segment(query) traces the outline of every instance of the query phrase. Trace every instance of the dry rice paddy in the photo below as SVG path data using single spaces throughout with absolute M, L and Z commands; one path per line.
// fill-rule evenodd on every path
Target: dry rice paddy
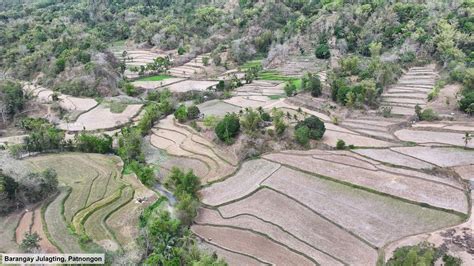
M 207 168 L 207 174 L 202 177 L 203 182 L 208 182 L 216 180 L 231 174 L 235 171 L 237 162 L 236 156 L 222 151 L 217 148 L 215 144 L 202 137 L 193 129 L 187 126 L 177 124 L 172 116 L 168 116 L 159 123 L 152 131 L 153 133 L 150 138 L 151 144 L 157 148 L 166 151 L 169 155 L 197 160 L 203 163 Z M 193 168 L 191 164 L 187 166 Z
M 333 265 L 372 265 L 376 263 L 380 250 L 387 244 L 404 237 L 435 230 L 460 223 L 467 212 L 468 203 L 462 184 L 448 177 L 437 177 L 423 172 L 392 167 L 348 151 L 341 152 L 311 150 L 307 151 L 290 151 L 265 155 L 260 159 L 245 162 L 235 174 L 221 181 L 204 188 L 200 192 L 204 206 L 199 212 L 192 230 L 203 241 L 204 245 L 235 264 L 243 260 L 252 264 L 281 262 L 289 258 L 293 260 L 287 263 Z M 408 158 L 391 155 L 387 158 L 401 164 Z M 366 151 L 360 154 L 373 155 Z
M 133 117 L 137 115 L 141 109 L 142 105 L 140 104 L 132 104 L 128 105 L 123 112 L 119 113 L 115 113 L 111 112 L 110 108 L 102 104 L 83 114 L 79 116 L 75 122 L 68 123 L 63 121 L 58 127 L 63 130 L 72 131 L 80 131 L 84 130 L 89 131 L 103 130 L 114 129 L 122 126 L 132 121 Z

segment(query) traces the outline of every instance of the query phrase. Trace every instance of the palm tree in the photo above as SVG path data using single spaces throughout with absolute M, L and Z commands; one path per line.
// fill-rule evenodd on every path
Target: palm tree
M 464 147 L 466 150 L 469 143 L 472 139 L 472 137 L 470 133 L 469 132 L 465 132 L 465 134 L 463 138 L 465 145 Z

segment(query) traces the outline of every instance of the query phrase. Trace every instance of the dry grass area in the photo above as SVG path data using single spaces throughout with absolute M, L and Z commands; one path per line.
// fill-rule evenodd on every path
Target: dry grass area
M 89 110 L 93 108 L 98 104 L 96 100 L 91 98 L 81 98 L 62 94 L 58 93 L 58 101 L 60 106 L 65 110 L 71 112 L 81 112 Z M 35 84 L 28 84 L 24 83 L 23 90 L 27 93 L 33 96 L 36 96 L 36 100 L 41 103 L 49 103 L 53 101 L 53 97 L 51 96 L 55 93 L 51 90 Z
M 422 147 L 418 146 L 416 147 L 404 147 L 392 148 L 392 150 L 410 157 L 427 162 L 442 167 L 448 167 L 474 164 L 474 152 L 467 150 L 459 148 L 446 148 L 426 147 Z
M 152 145 L 159 149 L 165 150 L 169 155 L 193 159 L 200 161 L 206 165 L 208 169 L 208 175 L 201 176 L 203 183 L 214 181 L 231 174 L 235 171 L 238 160 L 235 154 L 228 153 L 221 150 L 212 142 L 202 137 L 193 129 L 187 126 L 181 125 L 174 121 L 173 115 L 170 115 L 159 123 L 152 131 L 153 133 L 150 139 Z M 192 164 L 184 167 L 187 168 L 192 168 Z M 183 168 L 182 163 L 176 166 Z
M 391 168 L 385 169 L 381 166 L 377 166 L 377 170 L 372 169 L 359 166 L 353 166 L 343 161 L 343 156 L 338 156 L 338 158 L 333 160 L 324 159 L 317 155 L 311 156 L 305 156 L 285 154 L 270 154 L 263 157 L 273 161 L 326 177 L 364 187 L 390 195 L 416 202 L 424 203 L 433 206 L 463 213 L 467 213 L 467 204 L 464 193 L 460 188 L 451 185 L 449 178 L 440 178 L 433 176 L 418 175 L 415 171 L 409 174 L 400 175 L 397 168 Z M 426 187 L 429 183 L 429 189 Z
M 127 258 L 132 262 L 137 263 L 139 262 L 144 251 L 143 251 L 135 240 L 139 237 L 139 232 L 137 226 L 140 215 L 145 208 L 157 200 L 157 195 L 152 191 L 146 187 L 137 179 L 136 175 L 133 174 L 124 176 L 125 181 L 129 183 L 134 193 L 129 201 L 122 201 L 122 205 L 118 205 L 109 212 L 109 216 L 101 220 L 104 227 L 110 228 L 111 231 L 114 232 L 114 236 L 124 251 L 128 254 Z M 140 203 L 136 199 L 143 199 L 144 201 Z
M 19 247 L 16 241 L 16 228 L 22 218 L 23 212 L 22 210 L 18 210 L 6 216 L 0 216 L 0 253 L 14 253 L 19 252 Z
M 378 161 L 390 164 L 399 166 L 412 168 L 417 169 L 430 169 L 436 166 L 435 165 L 400 153 L 390 149 L 357 149 L 353 151 L 356 153 Z
M 203 115 L 207 116 L 208 115 L 223 116 L 228 113 L 234 113 L 232 112 L 238 113 L 241 108 L 237 106 L 228 103 L 221 100 L 211 100 L 197 105 Z
M 183 92 L 192 91 L 204 91 L 211 87 L 215 87 L 218 83 L 217 81 L 195 80 L 185 80 L 183 81 L 171 84 L 164 86 L 167 88 L 172 92 L 183 93 Z
M 247 260 L 272 263 L 276 249 L 287 257 L 300 255 L 313 264 L 330 265 L 374 265 L 379 256 L 378 249 L 401 238 L 435 230 L 460 223 L 467 212 L 468 203 L 462 183 L 448 177 L 438 177 L 421 171 L 404 169 L 386 165 L 367 157 L 378 157 L 363 149 L 361 155 L 348 151 L 331 151 L 310 150 L 306 151 L 286 151 L 281 153 L 264 155 L 262 159 L 245 162 L 235 174 L 228 178 L 204 188 L 200 192 L 204 206 L 200 211 L 192 229 L 202 240 L 205 245 L 230 261 L 243 257 Z M 382 150 L 394 153 L 386 156 L 391 160 L 401 164 L 407 159 L 390 150 Z M 267 250 L 268 244 L 262 238 L 273 244 L 271 250 Z M 425 162 L 419 160 L 420 165 Z
M 63 122 L 58 125 L 58 128 L 68 131 L 75 132 L 84 130 L 89 131 L 106 130 L 111 129 L 115 129 L 124 125 L 131 122 L 133 118 L 138 114 L 142 107 L 142 104 L 132 104 L 128 105 L 123 112 L 119 113 L 115 113 L 111 112 L 110 108 L 103 104 L 101 104 L 89 111 L 79 116 L 76 121 L 71 123 Z
M 184 81 L 186 80 L 182 78 L 168 78 L 163 80 L 157 81 L 135 81 L 131 83 L 136 87 L 141 88 L 148 90 L 156 89 L 159 88 L 171 85 L 172 84 Z
M 244 230 L 228 227 L 224 227 L 200 225 L 194 225 L 192 228 L 193 232 L 199 237 L 206 239 L 213 244 L 226 249 L 238 251 L 240 253 L 254 258 L 258 258 L 258 260 L 267 264 L 296 265 L 314 265 L 314 262 L 302 255 L 293 252 L 288 248 L 263 236 Z
M 465 121 L 445 121 L 433 123 L 434 122 L 419 122 L 417 123 L 412 125 L 413 128 L 428 129 L 441 130 L 449 132 L 457 132 L 461 133 L 468 132 L 474 132 L 474 122 L 472 121 L 467 120 Z
M 399 130 L 394 133 L 400 140 L 409 142 L 413 142 L 421 145 L 434 146 L 453 146 L 464 147 L 465 145 L 463 137 L 464 137 L 464 133 L 458 133 L 441 131 L 427 130 L 417 130 L 413 129 L 403 129 Z M 474 142 L 471 142 L 466 146 L 470 148 L 474 148 Z

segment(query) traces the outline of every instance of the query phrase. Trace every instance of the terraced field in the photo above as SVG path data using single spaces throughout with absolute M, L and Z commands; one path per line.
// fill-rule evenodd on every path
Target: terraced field
M 167 78 L 167 79 L 156 81 L 135 81 L 131 83 L 136 87 L 141 88 L 148 90 L 156 89 L 160 88 L 176 83 L 181 82 L 185 80 L 184 78 Z
M 132 104 L 128 105 L 123 112 L 119 113 L 115 113 L 111 112 L 110 107 L 105 105 L 106 104 L 102 104 L 97 106 L 91 110 L 80 115 L 75 122 L 67 123 L 69 122 L 61 122 L 58 126 L 60 129 L 72 132 L 75 132 L 84 130 L 89 131 L 106 130 L 115 129 L 124 125 L 131 122 L 134 117 L 138 115 L 142 107 L 142 104 Z
M 20 245 L 24 238 L 27 233 L 33 234 L 34 233 L 38 234 L 41 239 L 38 243 L 40 247 L 41 252 L 46 253 L 58 253 L 59 249 L 50 242 L 44 230 L 42 204 L 39 204 L 30 210 L 26 210 L 23 214 L 19 222 L 15 232 L 16 236 L 15 238 L 18 245 Z
M 16 228 L 22 218 L 23 212 L 19 210 L 6 216 L 0 216 L 0 239 L 3 239 L 0 242 L 0 253 L 14 253 L 20 251 L 16 241 Z
M 157 148 L 165 151 L 170 155 L 194 160 L 194 162 L 206 165 L 206 173 L 200 176 L 203 183 L 213 181 L 229 175 L 235 171 L 238 160 L 235 155 L 219 150 L 216 145 L 201 136 L 193 129 L 187 126 L 177 124 L 174 120 L 173 116 L 169 116 L 159 122 L 152 131 L 153 133 L 150 138 L 151 144 Z M 202 172 L 200 165 L 191 164 L 184 167 L 195 170 L 195 173 Z M 182 163 L 176 166 L 183 167 Z
M 136 238 L 133 238 L 116 226 L 117 218 L 112 215 L 118 212 L 128 212 L 127 218 L 121 217 L 126 224 L 136 222 L 141 211 L 148 204 L 155 199 L 154 193 L 142 186 L 135 176 L 127 176 L 123 178 L 121 174 L 121 160 L 117 157 L 94 154 L 87 154 L 65 153 L 67 154 L 45 155 L 27 159 L 33 170 L 43 170 L 47 168 L 52 168 L 56 170 L 60 184 L 60 193 L 55 199 L 45 205 L 43 217 L 35 211 L 32 228 L 44 228 L 38 224 L 43 222 L 45 230 L 44 237 L 61 252 L 70 253 L 83 252 L 78 237 L 86 236 L 107 251 L 126 251 L 126 253 L 139 253 L 138 246 L 134 243 Z M 145 204 L 139 203 L 134 200 L 137 195 L 145 198 Z M 28 223 L 28 216 L 27 219 L 21 219 Z M 37 221 L 37 217 L 44 218 Z M 24 225 L 17 228 L 26 228 Z
M 418 104 L 423 108 L 426 106 L 428 93 L 430 92 L 434 85 L 438 75 L 435 69 L 435 64 L 422 67 L 412 67 L 398 80 L 397 84 L 391 87 L 382 94 L 382 98 L 381 107 L 391 107 L 391 113 L 397 115 L 410 116 L 415 114 L 414 108 Z
M 448 131 L 431 129 L 432 130 L 422 130 L 414 128 L 408 128 L 406 129 L 402 129 L 394 133 L 397 138 L 403 141 L 412 142 L 427 146 L 451 146 L 464 147 L 465 145 L 463 137 L 464 137 L 464 132 L 452 132 Z M 467 147 L 474 148 L 474 144 L 471 140 L 471 142 L 467 144 Z
M 203 58 L 206 57 L 210 58 L 210 54 L 203 54 L 198 56 L 194 59 L 189 62 L 184 64 L 184 65 L 171 68 L 168 71 L 169 74 L 176 77 L 187 78 L 191 78 L 196 76 L 205 72 L 205 67 L 203 62 Z
M 397 141 L 381 138 L 376 139 L 370 134 L 364 133 L 360 133 L 353 129 L 344 125 L 334 125 L 331 121 L 330 117 L 327 114 L 304 107 L 299 107 L 289 101 L 282 99 L 274 103 L 264 107 L 267 109 L 276 108 L 284 110 L 291 110 L 296 111 L 300 109 L 302 114 L 313 115 L 321 119 L 325 123 L 326 131 L 324 136 L 321 141 L 329 146 L 334 147 L 339 139 L 344 140 L 347 145 L 353 145 L 357 147 L 388 147 L 401 145 Z
M 228 113 L 234 113 L 232 112 L 238 113 L 241 108 L 237 106 L 227 103 L 221 100 L 213 100 L 202 103 L 198 105 L 197 105 L 200 110 L 200 112 L 206 116 L 209 115 L 223 116 Z
M 215 87 L 218 83 L 217 81 L 197 80 L 184 80 L 184 81 L 173 83 L 165 86 L 172 92 L 176 92 L 180 93 L 190 91 L 204 91 L 208 89 L 209 88 Z
M 393 132 L 393 128 L 406 121 L 402 119 L 392 118 L 385 118 L 370 116 L 361 116 L 352 118 L 344 119 L 340 125 L 346 128 L 354 131 L 362 135 L 382 140 L 391 141 L 397 141 L 398 139 L 394 136 Z
M 265 155 L 260 159 L 245 162 L 233 176 L 204 188 L 200 192 L 204 206 L 200 210 L 192 231 L 201 238 L 205 247 L 215 251 L 232 265 L 238 265 L 240 261 L 247 261 L 250 265 L 280 263 L 290 258 L 298 264 L 343 265 L 374 265 L 385 245 L 404 237 L 458 224 L 465 218 L 468 211 L 468 203 L 463 184 L 447 176 L 436 176 L 420 171 L 389 166 L 351 152 L 310 150 L 306 151 L 289 151 Z M 366 149 L 362 154 L 370 154 Z

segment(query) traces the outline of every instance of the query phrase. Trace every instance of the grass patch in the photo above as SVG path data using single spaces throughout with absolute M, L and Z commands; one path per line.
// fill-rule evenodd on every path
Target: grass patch
M 153 76 L 143 77 L 136 80 L 137 81 L 159 81 L 164 80 L 170 78 L 172 78 L 172 76 L 166 75 L 157 75 Z
M 277 100 L 282 98 L 286 98 L 286 96 L 281 94 L 282 95 L 269 95 L 268 98 L 272 100 Z
M 256 59 L 254 60 L 248 61 L 246 62 L 242 65 L 239 68 L 244 71 L 248 69 L 253 67 L 257 67 L 262 66 L 262 59 Z
M 121 113 L 127 108 L 127 104 L 126 103 L 111 101 L 113 102 L 108 102 L 104 103 L 106 107 L 108 107 L 112 113 Z
M 272 70 L 267 70 L 259 73 L 258 79 L 263 80 L 268 80 L 281 81 L 290 82 L 295 85 L 298 91 L 301 90 L 302 86 L 302 80 L 299 78 L 291 77 L 283 75 L 276 71 Z

